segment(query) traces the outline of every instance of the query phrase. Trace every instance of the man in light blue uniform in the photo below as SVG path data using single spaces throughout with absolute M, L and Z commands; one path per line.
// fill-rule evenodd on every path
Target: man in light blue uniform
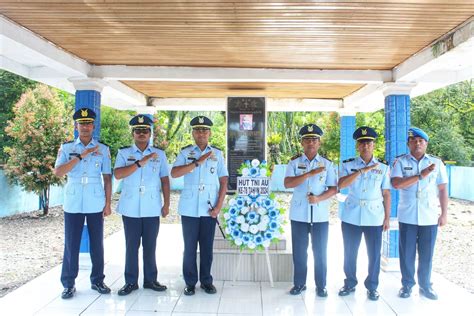
M 110 293 L 110 289 L 104 284 L 103 218 L 111 214 L 111 167 L 110 152 L 107 146 L 92 138 L 96 114 L 91 109 L 82 108 L 75 112 L 73 117 L 79 136 L 76 140 L 65 143 L 59 149 L 54 172 L 56 176 L 61 177 L 67 174 L 67 183 L 65 187 L 64 209 L 65 229 L 65 243 L 61 277 L 61 281 L 64 287 L 61 298 L 66 299 L 73 297 L 75 292 L 75 280 L 78 274 L 79 262 L 79 251 L 84 221 L 87 220 L 87 226 L 90 238 L 90 255 L 92 263 L 92 271 L 90 276 L 91 288 L 102 294 Z
M 159 231 L 160 221 L 160 215 L 166 217 L 169 212 L 170 198 L 170 189 L 168 165 L 165 152 L 150 145 L 151 131 L 153 124 L 152 119 L 145 115 L 137 115 L 130 120 L 134 142 L 134 145 L 122 148 L 118 152 L 114 170 L 115 178 L 123 179 L 122 190 L 117 210 L 122 215 L 126 244 L 125 284 L 118 292 L 119 296 L 127 295 L 138 288 L 139 262 L 138 258 L 140 242 L 143 246 L 143 262 L 144 280 L 143 287 L 158 291 L 164 291 L 168 288 L 157 281 L 156 248 L 156 242 Z M 160 195 L 163 191 L 163 201 Z
M 353 137 L 357 142 L 357 150 L 361 156 L 343 161 L 339 182 L 339 190 L 348 187 L 349 193 L 341 210 L 340 215 L 344 246 L 344 270 L 346 277 L 344 285 L 339 292 L 339 296 L 345 296 L 355 291 L 355 287 L 358 283 L 356 273 L 357 257 L 362 235 L 363 233 L 366 244 L 368 257 L 368 275 L 364 283 L 367 289 L 367 295 L 369 299 L 375 301 L 380 298 L 377 290 L 379 279 L 382 236 L 382 231 L 389 229 L 390 217 L 390 169 L 385 161 L 376 159 L 373 155 L 374 147 L 374 142 L 378 135 L 374 129 L 363 125 L 353 133 Z
M 181 218 L 184 243 L 183 274 L 186 285 L 184 295 L 195 295 L 195 286 L 198 281 L 197 258 L 197 246 L 199 242 L 200 256 L 200 263 L 199 276 L 200 286 L 207 294 L 213 294 L 217 292 L 210 272 L 213 258 L 213 247 L 216 219 L 222 207 L 227 189 L 228 173 L 221 150 L 209 145 L 208 141 L 211 134 L 210 128 L 213 124 L 211 120 L 204 116 L 199 116 L 192 119 L 190 123 L 193 129 L 192 134 L 196 144 L 184 147 L 178 155 L 171 172 L 173 178 L 184 176 L 184 187 L 181 193 L 178 207 Z
M 290 209 L 294 272 L 294 285 L 289 293 L 296 296 L 306 289 L 307 265 L 307 250 L 309 241 L 308 234 L 310 234 L 315 267 L 314 269 L 316 288 L 316 294 L 321 297 L 327 297 L 326 283 L 327 267 L 327 251 L 330 197 L 336 194 L 337 179 L 336 170 L 332 162 L 317 153 L 320 146 L 320 138 L 324 133 L 316 124 L 308 124 L 301 128 L 299 132 L 304 153 L 293 158 L 288 164 L 284 181 L 285 188 L 294 188 Z
M 448 180 L 445 165 L 439 158 L 426 154 L 429 138 L 425 132 L 418 128 L 413 127 L 408 130 L 408 145 L 410 153 L 399 157 L 395 160 L 391 178 L 393 188 L 400 190 L 398 209 L 398 215 L 400 236 L 399 241 L 400 267 L 402 275 L 402 287 L 399 293 L 399 297 L 406 298 L 411 295 L 411 290 L 415 283 L 414 279 L 416 250 L 418 249 L 418 279 L 420 294 L 435 301 L 438 297 L 431 285 L 431 276 L 432 260 L 438 227 L 447 224 L 447 213 L 448 197 L 447 186 Z M 438 205 L 442 206 L 440 215 Z

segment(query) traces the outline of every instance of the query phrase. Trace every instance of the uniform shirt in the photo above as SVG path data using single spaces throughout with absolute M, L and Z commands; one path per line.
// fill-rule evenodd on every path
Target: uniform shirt
M 75 141 L 68 142 L 61 145 L 56 161 L 55 167 L 60 166 L 80 155 L 85 150 L 99 145 L 99 150 L 95 153 L 91 153 L 85 157 L 75 165 L 71 171 L 67 173 L 67 182 L 65 188 L 64 211 L 70 213 L 95 213 L 102 212 L 105 205 L 105 193 L 102 178 L 102 174 L 111 174 L 111 164 L 109 147 L 94 139 L 85 147 L 78 137 Z
M 385 215 L 384 210 L 382 190 L 390 189 L 390 169 L 388 165 L 374 158 L 366 164 L 360 156 L 359 157 L 347 160 L 343 162 L 340 176 L 343 177 L 352 174 L 362 168 L 373 165 L 378 163 L 378 166 L 366 173 L 359 175 L 355 180 L 348 188 L 349 193 L 341 209 L 339 214 L 341 221 L 351 224 L 361 226 L 382 226 Z
M 438 185 L 448 183 L 446 168 L 443 162 L 438 158 L 427 154 L 419 161 L 410 154 L 406 154 L 397 158 L 394 163 L 391 178 L 399 177 L 402 178 L 419 175 L 423 169 L 434 163 L 436 165 L 434 170 L 427 177 L 408 187 L 400 190 L 398 208 L 398 220 L 403 223 L 423 226 L 428 225 L 435 225 L 438 223 L 439 207 L 439 198 Z
M 177 157 L 173 167 L 183 166 L 191 163 L 210 151 L 214 152 L 205 162 L 191 172 L 184 175 L 184 187 L 181 193 L 178 206 L 179 214 L 184 216 L 197 217 L 210 216 L 208 212 L 209 208 L 208 201 L 215 207 L 218 199 L 218 194 L 220 187 L 219 178 L 228 176 L 228 172 L 223 157 L 222 152 L 218 149 L 209 145 L 202 152 L 197 145 L 189 145 L 181 150 Z
M 290 207 L 290 219 L 295 221 L 304 222 L 327 222 L 329 219 L 329 214 L 330 198 L 315 204 L 309 204 L 308 199 L 308 193 L 312 193 L 315 195 L 319 195 L 327 191 L 329 186 L 337 186 L 337 179 L 336 170 L 332 162 L 318 154 L 311 162 L 304 154 L 290 161 L 287 166 L 285 177 L 291 177 L 298 176 L 311 170 L 321 167 L 326 167 L 323 172 L 311 177 L 296 187 L 294 189 Z
M 135 145 L 122 148 L 118 151 L 114 169 L 131 165 L 145 156 L 154 152 L 157 153 L 157 158 L 150 159 L 146 164 L 136 170 L 130 175 L 122 179 L 122 190 L 117 208 L 117 212 L 128 217 L 153 217 L 160 216 L 162 208 L 161 185 L 161 178 L 169 176 L 169 170 L 166 156 L 163 150 L 150 146 L 147 147 L 143 152 Z

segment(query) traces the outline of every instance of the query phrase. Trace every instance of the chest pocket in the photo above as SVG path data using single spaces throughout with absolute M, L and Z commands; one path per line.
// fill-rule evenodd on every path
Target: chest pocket
M 214 181 L 217 177 L 218 161 L 216 160 L 207 159 L 205 166 L 206 177 L 207 181 Z

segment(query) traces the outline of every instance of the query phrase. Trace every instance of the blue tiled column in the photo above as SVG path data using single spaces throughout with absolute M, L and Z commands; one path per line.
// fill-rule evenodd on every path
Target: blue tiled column
M 355 141 L 352 136 L 356 128 L 356 122 L 355 115 L 347 115 L 341 114 L 340 127 L 340 167 L 343 161 L 350 158 L 355 157 L 356 153 L 355 145 Z M 348 193 L 348 187 L 340 191 L 341 193 L 346 194 Z M 343 207 L 342 203 L 339 203 L 339 211 Z M 341 167 L 338 171 L 340 172 Z
M 74 85 L 76 89 L 75 98 L 75 110 L 86 107 L 93 110 L 96 114 L 96 118 L 94 124 L 95 126 L 93 134 L 93 138 L 100 140 L 100 120 L 101 92 L 104 86 L 104 82 L 96 79 L 78 79 L 76 80 L 72 79 L 71 81 Z M 89 236 L 87 226 L 85 223 L 82 233 L 80 249 L 80 253 L 89 254 L 90 250 Z M 76 129 L 75 132 L 75 137 L 79 137 Z
M 385 158 L 391 167 L 397 156 L 404 154 L 408 152 L 407 143 L 407 132 L 410 125 L 410 97 L 409 95 L 412 85 L 391 85 L 386 87 L 384 91 L 385 101 Z M 383 233 L 382 254 L 382 268 L 386 271 L 399 271 L 399 266 L 398 260 L 399 258 L 399 231 L 397 217 L 397 209 L 399 198 L 397 190 L 391 189 L 391 213 L 390 230 Z

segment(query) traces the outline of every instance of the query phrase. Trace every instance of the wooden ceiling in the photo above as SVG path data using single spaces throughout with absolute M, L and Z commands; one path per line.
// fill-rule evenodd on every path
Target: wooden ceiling
M 6 1 L 0 1 L 0 13 L 92 64 L 103 65 L 119 64 L 126 65 L 274 68 L 329 69 L 362 69 L 383 70 L 392 68 L 472 16 L 474 12 L 473 0 L 454 0 L 384 1 L 356 0 L 318 2 L 310 1 L 228 1 L 224 0 L 206 1 L 147 1 L 105 0 L 79 1 L 75 0 L 53 1 Z M 179 88 L 177 84 L 152 82 L 144 83 L 126 83 L 147 94 L 165 91 L 167 86 Z M 196 84 L 196 89 L 211 94 L 220 89 L 225 89 L 226 85 Z M 193 86 L 189 83 L 182 83 L 183 96 L 192 93 Z M 271 85 L 264 88 L 277 93 L 279 88 L 288 89 L 291 85 Z M 330 87 L 331 96 L 335 90 L 349 91 L 357 88 L 345 85 L 339 89 Z M 312 95 L 310 85 L 294 93 Z M 321 95 L 321 91 L 314 91 L 313 95 Z M 257 90 L 261 85 L 253 85 Z
M 206 98 L 219 98 L 229 96 L 263 96 L 273 98 L 287 98 L 289 94 L 294 98 L 336 99 L 348 95 L 362 87 L 361 85 L 353 84 L 310 84 L 288 83 L 216 83 L 182 82 L 154 82 L 132 81 L 124 81 L 124 83 L 134 89 L 142 92 L 149 96 L 168 98 L 174 98 L 178 93 L 180 98 L 193 98 L 197 97 Z

